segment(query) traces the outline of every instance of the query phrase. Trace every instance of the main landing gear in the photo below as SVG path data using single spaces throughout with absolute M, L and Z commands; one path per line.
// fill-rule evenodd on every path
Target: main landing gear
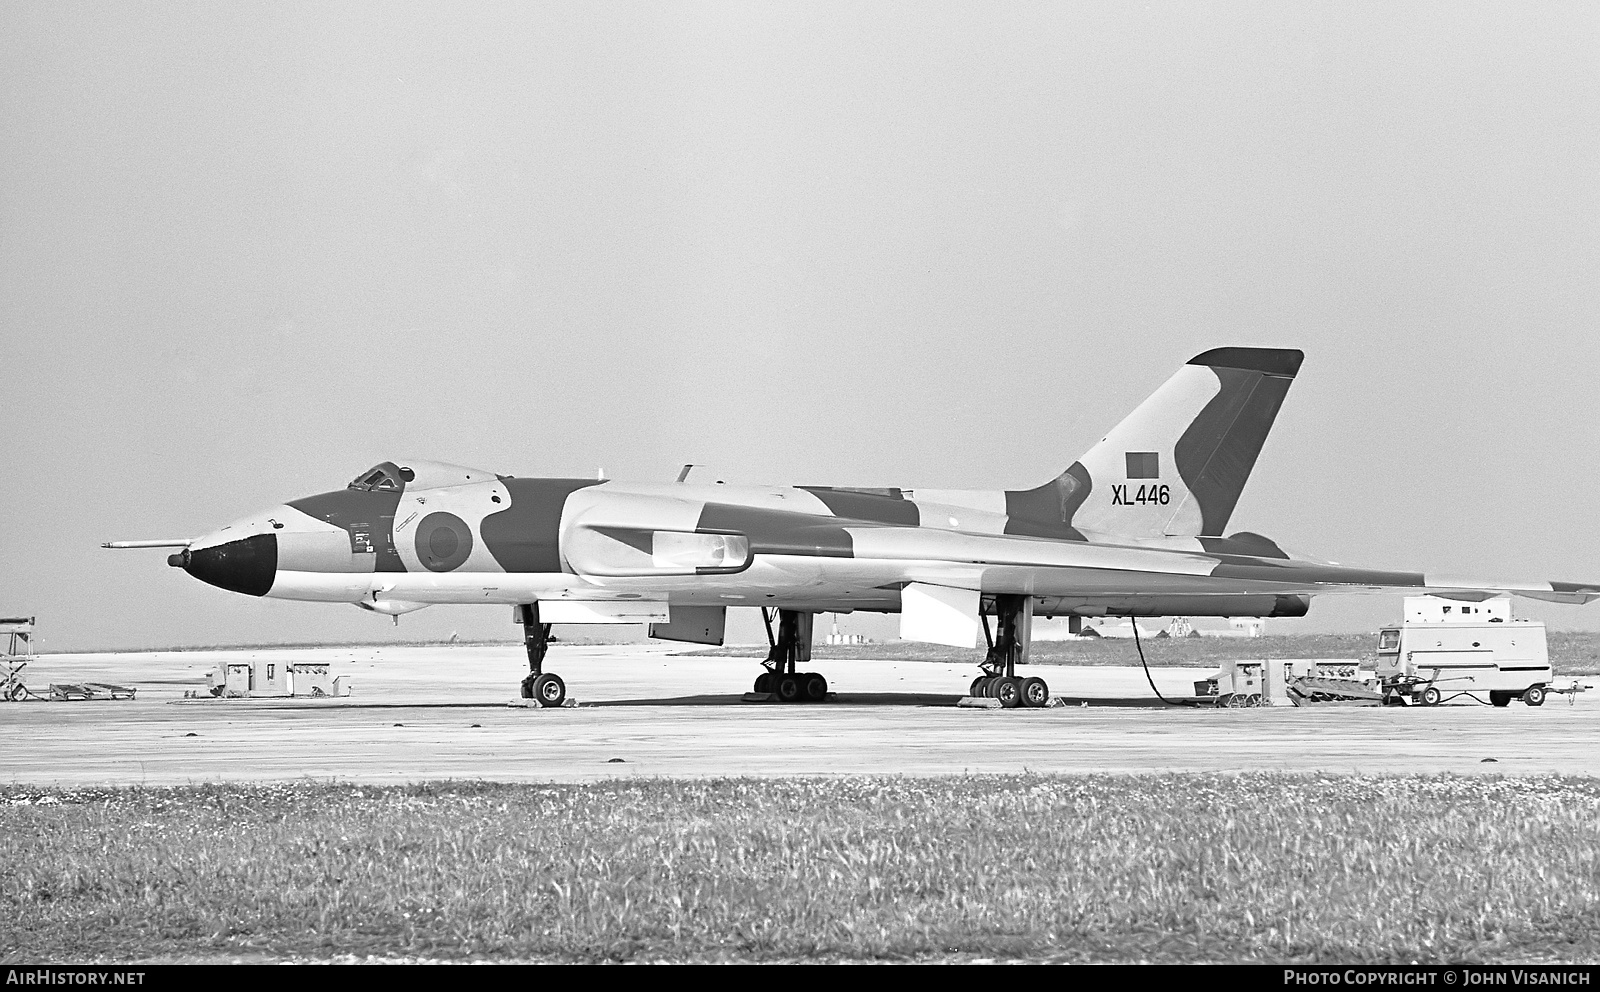
M 797 666 L 810 662 L 814 614 L 795 610 L 761 608 L 770 646 L 769 653 L 763 664 L 765 671 L 755 680 L 754 693 L 775 695 L 781 702 L 822 702 L 829 691 L 826 679 L 818 673 L 797 671 Z M 771 617 L 776 612 L 779 628 L 774 636 Z
M 1014 667 L 1027 663 L 1030 646 L 1033 611 L 1033 597 L 1021 595 L 996 595 L 995 600 L 997 636 L 991 636 L 987 615 L 982 615 L 985 634 L 989 647 L 985 660 L 980 666 L 984 673 L 972 682 L 970 696 L 998 699 L 1005 708 L 1046 706 L 1050 698 L 1048 685 L 1043 679 L 1036 677 L 1018 678 Z
M 516 607 L 516 619 L 523 627 L 530 672 L 521 682 L 521 698 L 534 700 L 542 707 L 560 707 L 566 699 L 566 688 L 563 680 L 557 674 L 543 672 L 542 667 L 548 648 L 551 625 L 540 622 L 539 608 L 537 602 L 530 604 L 521 604 Z

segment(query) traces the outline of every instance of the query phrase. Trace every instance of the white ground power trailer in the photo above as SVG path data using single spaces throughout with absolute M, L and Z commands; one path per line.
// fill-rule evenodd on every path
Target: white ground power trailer
M 1385 701 L 1431 706 L 1462 695 L 1503 708 L 1516 698 L 1531 706 L 1542 705 L 1555 677 L 1548 656 L 1544 623 L 1513 618 L 1509 596 L 1471 604 L 1432 597 L 1405 598 L 1402 623 L 1379 631 L 1376 673 L 1382 685 Z

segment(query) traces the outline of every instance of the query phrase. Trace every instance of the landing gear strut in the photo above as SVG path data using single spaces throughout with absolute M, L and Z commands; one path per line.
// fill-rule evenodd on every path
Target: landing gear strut
M 1014 667 L 1028 663 L 1034 602 L 1031 596 L 1005 594 L 995 596 L 996 636 L 992 636 L 987 615 L 980 614 L 989 648 L 981 667 L 984 673 L 971 684 L 971 696 L 999 699 L 1005 708 L 1026 707 L 1042 707 L 1048 704 L 1050 698 L 1048 685 L 1042 678 L 1017 678 Z
M 566 699 L 566 688 L 563 680 L 556 674 L 543 672 L 542 667 L 548 648 L 551 625 L 541 623 L 538 602 L 530 604 L 521 604 L 516 607 L 516 620 L 524 627 L 524 637 L 530 672 L 521 682 L 521 692 L 522 698 L 535 700 L 541 707 L 560 707 Z
M 810 662 L 814 614 L 795 610 L 762 608 L 762 616 L 769 642 L 769 653 L 763 664 L 765 670 L 755 681 L 754 692 L 775 694 L 781 702 L 820 702 L 826 698 L 828 690 L 826 678 L 817 673 L 797 671 L 797 666 Z M 777 614 L 778 628 L 775 636 L 772 624 L 772 614 Z

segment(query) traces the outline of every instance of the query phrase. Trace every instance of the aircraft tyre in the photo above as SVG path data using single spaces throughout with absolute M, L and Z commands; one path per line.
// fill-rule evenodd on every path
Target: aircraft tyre
M 1442 700 L 1442 695 L 1439 689 L 1433 686 L 1429 686 L 1421 692 L 1420 700 L 1423 706 L 1438 706 Z
M 973 680 L 970 690 L 969 695 L 976 698 L 981 698 L 985 696 L 987 686 L 989 680 L 989 676 L 979 676 Z
M 1500 692 L 1489 692 L 1489 700 L 1492 705 L 1496 707 L 1507 707 L 1513 697 L 1510 693 Z
M 1004 708 L 1015 708 L 1022 705 L 1021 680 L 1011 677 L 998 677 L 992 685 L 992 697 L 999 700 Z
M 558 708 L 563 704 L 566 698 L 566 688 L 563 680 L 553 673 L 543 673 L 533 677 L 533 697 L 542 708 Z
M 828 689 L 826 678 L 818 673 L 810 673 L 803 676 L 803 691 L 805 702 L 822 702 L 826 697 Z
M 520 692 L 521 698 L 528 699 L 535 699 L 534 683 L 537 678 L 536 674 L 530 673 L 520 682 Z
M 1048 685 L 1042 678 L 1030 677 L 1022 681 L 1020 689 L 1023 706 L 1031 708 L 1041 708 L 1047 705 L 1050 697 Z
M 1543 686 L 1536 685 L 1528 688 L 1523 694 L 1522 698 L 1525 704 L 1529 706 L 1541 706 L 1545 700 L 1546 692 Z
M 780 701 L 788 703 L 800 701 L 803 695 L 804 687 L 801 679 L 798 675 L 786 674 L 777 678 L 775 691 Z
M 770 671 L 765 671 L 755 679 L 753 691 L 756 693 L 771 693 L 775 691 L 774 681 L 776 676 Z

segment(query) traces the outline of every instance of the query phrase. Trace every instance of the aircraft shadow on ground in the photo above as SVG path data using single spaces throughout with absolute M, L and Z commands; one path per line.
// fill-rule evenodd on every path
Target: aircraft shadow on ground
M 782 703 L 775 701 L 746 701 L 742 694 L 712 693 L 642 698 L 600 699 L 577 697 L 578 708 L 702 706 L 759 708 L 764 707 L 803 708 L 854 707 L 916 707 L 955 708 L 962 696 L 958 694 L 890 692 L 886 693 L 834 693 L 823 703 Z M 172 700 L 166 702 L 205 708 L 224 706 L 257 711 L 405 709 L 490 709 L 507 707 L 505 701 L 359 701 L 342 697 L 322 700 L 294 698 L 277 699 L 273 698 L 226 700 L 204 698 Z M 1190 704 L 1169 705 L 1151 697 L 1084 697 L 1058 696 L 1056 708 L 1108 708 L 1159 709 L 1193 708 Z
M 580 699 L 580 707 L 678 706 L 736 706 L 753 708 L 768 707 L 782 707 L 786 709 L 801 707 L 813 708 L 835 706 L 867 705 L 930 706 L 954 706 L 960 696 L 947 694 L 903 693 L 834 693 L 824 703 L 798 703 L 786 704 L 775 701 L 746 701 L 741 694 L 700 694 L 683 696 L 640 699 L 595 700 Z
M 658 698 L 602 700 L 584 699 L 579 702 L 580 707 L 699 706 L 740 706 L 753 708 L 775 706 L 787 709 L 798 707 L 817 708 L 845 706 L 902 706 L 955 708 L 962 696 L 958 694 L 918 693 L 833 693 L 825 703 L 787 704 L 771 701 L 745 701 L 742 695 L 724 694 L 703 694 Z M 1154 698 L 1125 697 L 1059 697 L 1066 706 L 1098 708 L 1105 707 L 1158 709 L 1179 708 L 1169 706 Z

